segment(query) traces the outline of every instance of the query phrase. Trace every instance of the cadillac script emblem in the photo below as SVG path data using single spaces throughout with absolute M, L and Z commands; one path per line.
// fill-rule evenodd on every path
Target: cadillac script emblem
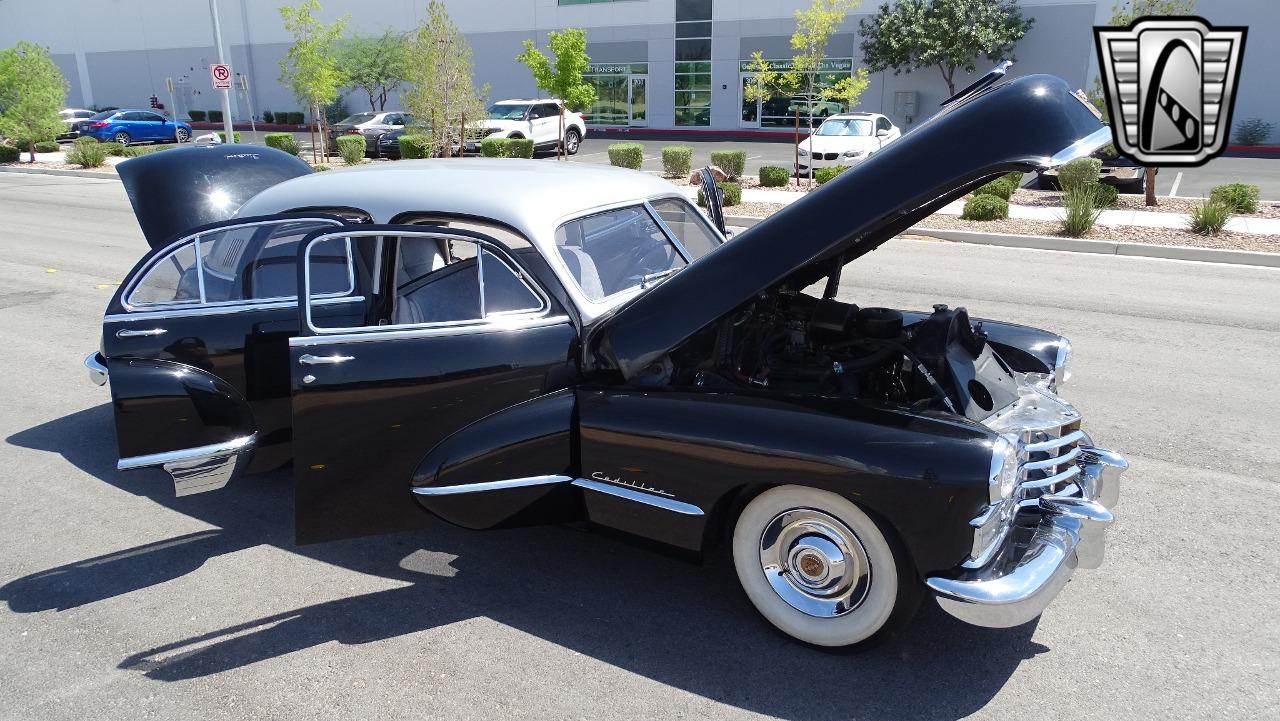
M 1095 36 L 1115 145 L 1120 152 L 1146 165 L 1187 166 L 1200 165 L 1223 151 L 1230 131 L 1234 97 L 1246 35 L 1246 27 L 1215 28 L 1199 17 L 1148 17 L 1137 20 L 1127 28 L 1095 27 Z

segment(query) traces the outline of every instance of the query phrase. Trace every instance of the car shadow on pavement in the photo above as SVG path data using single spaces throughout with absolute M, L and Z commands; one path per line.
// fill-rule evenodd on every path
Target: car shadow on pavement
M 791 642 L 758 618 L 738 589 L 729 563 L 694 566 L 606 538 L 561 527 L 471 532 L 436 522 L 419 531 L 305 546 L 292 544 L 292 485 L 287 471 L 248 477 L 222 491 L 176 499 L 163 472 L 116 472 L 109 404 L 47 422 L 7 438 L 10 444 L 59 453 L 77 467 L 118 488 L 217 527 L 30 574 L 0 586 L 0 598 L 15 613 L 70 609 L 181 578 L 214 557 L 265 544 L 346 569 L 409 583 L 401 587 L 323 602 L 220 628 L 134 653 L 118 665 L 159 681 L 176 681 L 204 677 L 330 642 L 361 644 L 397 637 L 477 617 L 486 617 L 582 654 L 706 698 L 762 714 L 797 719 L 896 718 L 960 718 L 980 709 L 998 692 L 1022 661 L 1049 649 L 1031 640 L 1036 623 L 1005 630 L 980 629 L 953 620 L 927 599 L 913 623 L 896 638 L 860 654 L 830 654 Z

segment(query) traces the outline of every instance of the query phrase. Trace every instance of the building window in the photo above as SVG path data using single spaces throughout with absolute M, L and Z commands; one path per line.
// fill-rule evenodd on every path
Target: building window
M 742 107 L 740 125 L 744 127 L 781 128 L 792 128 L 798 115 L 801 126 L 808 126 L 809 107 L 804 97 L 798 96 L 780 95 L 749 101 L 747 90 L 756 84 L 756 75 L 752 70 L 750 61 L 740 61 L 740 96 Z M 829 58 L 823 60 L 818 73 L 812 73 L 814 87 L 821 89 L 833 86 L 842 79 L 850 77 L 853 70 L 853 60 L 846 58 Z M 813 121 L 815 126 L 821 123 L 827 116 L 852 110 L 844 104 L 837 101 L 820 99 L 813 102 Z M 791 69 L 792 60 L 767 60 L 774 70 L 785 71 Z
M 711 68 L 712 0 L 676 0 L 675 99 L 675 125 L 680 126 L 709 126 L 712 88 Z

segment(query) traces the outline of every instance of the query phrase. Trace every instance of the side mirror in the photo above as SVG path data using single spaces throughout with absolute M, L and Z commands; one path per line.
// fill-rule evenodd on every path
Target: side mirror
M 881 138 L 889 136 L 890 131 L 886 129 L 879 129 L 876 133 L 876 137 L 881 137 Z

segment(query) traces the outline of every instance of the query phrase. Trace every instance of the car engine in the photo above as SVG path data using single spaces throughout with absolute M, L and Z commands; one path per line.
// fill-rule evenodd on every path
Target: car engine
M 987 342 L 980 323 L 972 324 L 965 309 L 937 305 L 931 315 L 908 324 L 899 310 L 856 305 L 785 290 L 767 294 L 695 337 L 634 380 L 641 385 L 674 385 L 716 389 L 755 388 L 865 400 L 918 410 L 941 410 L 979 420 L 1018 400 L 1018 373 L 1009 367 Z

